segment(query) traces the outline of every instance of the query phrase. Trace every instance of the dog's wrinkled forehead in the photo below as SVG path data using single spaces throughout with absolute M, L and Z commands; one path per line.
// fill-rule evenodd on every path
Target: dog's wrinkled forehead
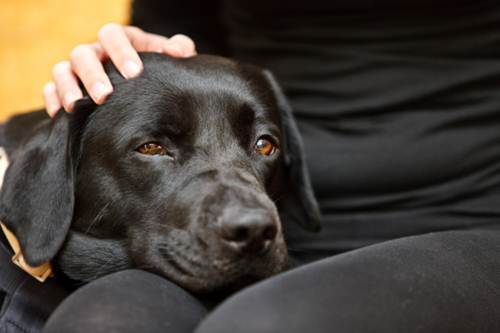
M 213 140 L 217 136 L 221 141 L 237 138 L 241 146 L 246 146 L 253 130 L 260 125 L 275 127 L 274 131 L 278 132 L 280 118 L 268 83 L 259 69 L 251 66 L 240 65 L 226 59 L 213 56 L 200 56 L 184 59 L 173 59 L 153 54 L 143 54 L 145 69 L 141 76 L 132 80 L 124 80 L 113 68 L 108 68 L 115 90 L 107 102 L 92 115 L 88 130 L 96 132 L 91 136 L 109 136 L 109 140 L 120 140 L 117 145 L 123 144 L 132 137 L 143 137 L 162 135 L 182 141 L 188 146 L 196 145 L 195 139 L 207 142 L 209 138 Z M 118 132 L 111 135 L 110 128 Z

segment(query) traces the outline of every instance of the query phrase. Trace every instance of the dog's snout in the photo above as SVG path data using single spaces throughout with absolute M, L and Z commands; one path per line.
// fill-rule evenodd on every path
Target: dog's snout
M 263 252 L 268 249 L 270 245 L 275 239 L 278 232 L 278 227 L 276 222 L 272 215 L 264 211 L 248 211 L 243 214 L 237 210 L 231 210 L 224 214 L 218 226 L 218 232 L 222 240 L 230 245 L 234 249 L 241 252 Z

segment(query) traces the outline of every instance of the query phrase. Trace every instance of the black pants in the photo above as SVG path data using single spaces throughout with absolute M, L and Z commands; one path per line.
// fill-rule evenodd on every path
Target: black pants
M 97 280 L 78 290 L 63 302 L 50 318 L 46 326 L 45 332 L 178 332 L 216 333 L 261 332 L 500 332 L 500 231 L 488 230 L 450 231 L 403 238 L 374 245 L 309 264 L 269 279 L 239 292 L 225 301 L 213 311 L 207 311 L 200 301 L 175 285 L 156 275 L 136 270 L 124 271 Z

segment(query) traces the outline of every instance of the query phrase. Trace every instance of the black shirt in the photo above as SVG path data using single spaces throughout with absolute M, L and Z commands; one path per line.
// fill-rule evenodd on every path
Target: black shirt
M 135 0 L 133 11 L 133 22 L 147 30 L 168 35 L 183 33 L 191 36 L 197 44 L 199 52 L 217 53 L 269 68 L 275 73 L 290 100 L 303 135 L 313 184 L 324 216 L 322 233 L 311 235 L 292 229 L 287 232 L 291 250 L 311 258 L 322 257 L 393 238 L 435 231 L 462 228 L 482 228 L 500 224 L 500 2 L 485 0 L 400 0 L 287 1 L 271 0 L 237 1 L 186 1 Z

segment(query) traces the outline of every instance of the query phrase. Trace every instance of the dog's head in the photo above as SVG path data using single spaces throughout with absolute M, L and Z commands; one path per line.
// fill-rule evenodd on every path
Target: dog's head
M 0 204 L 0 218 L 19 238 L 24 256 L 29 264 L 37 265 L 55 258 L 61 270 L 71 278 L 85 281 L 122 268 L 137 267 L 157 272 L 193 291 L 207 291 L 241 284 L 277 273 L 285 268 L 287 256 L 280 219 L 289 224 L 293 220 L 309 230 L 319 229 L 319 214 L 304 164 L 301 140 L 286 101 L 271 74 L 253 66 L 239 64 L 220 57 L 198 56 L 187 59 L 174 59 L 154 54 L 141 54 L 146 68 L 140 77 L 126 81 L 108 64 L 108 72 L 116 89 L 104 105 L 98 107 L 88 100 L 78 102 L 72 115 L 61 112 L 50 123 L 40 128 L 14 157 L 5 177 Z

